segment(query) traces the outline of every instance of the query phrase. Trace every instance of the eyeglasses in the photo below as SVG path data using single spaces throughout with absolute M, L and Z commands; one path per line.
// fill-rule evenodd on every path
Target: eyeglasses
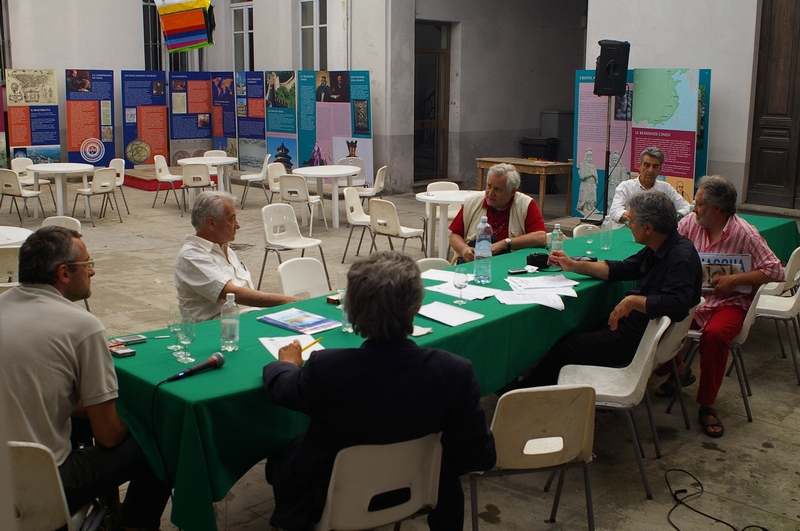
M 95 262 L 93 259 L 91 259 L 86 261 L 74 262 L 65 264 L 65 265 L 72 266 L 86 266 L 90 268 L 94 268 Z
M 632 224 L 636 223 L 640 224 L 642 223 L 637 220 L 626 220 L 624 223 L 626 227 L 630 228 Z

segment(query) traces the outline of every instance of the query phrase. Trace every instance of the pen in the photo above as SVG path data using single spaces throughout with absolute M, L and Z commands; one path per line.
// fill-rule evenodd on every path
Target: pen
M 323 338 L 322 336 L 321 336 L 301 349 L 301 352 L 304 351 L 320 342 Z

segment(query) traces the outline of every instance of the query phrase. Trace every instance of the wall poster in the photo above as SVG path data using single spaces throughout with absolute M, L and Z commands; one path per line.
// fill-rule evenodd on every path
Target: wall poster
M 6 98 L 8 109 L 8 140 L 12 157 L 29 157 L 36 163 L 61 162 L 61 153 L 58 108 L 58 92 L 55 70 L 31 70 L 5 69 L 6 87 Z
M 238 128 L 240 171 L 260 171 L 267 152 L 265 121 L 265 101 L 264 72 L 235 72 L 236 112 Z M 276 160 L 274 156 L 270 160 L 271 162 Z
M 66 134 L 68 162 L 85 163 L 97 166 L 107 166 L 115 156 L 114 131 L 114 76 L 112 70 L 87 70 L 67 69 L 65 73 L 66 99 Z
M 213 148 L 211 121 L 212 105 L 211 74 L 207 72 L 170 72 L 169 79 L 170 109 L 170 165 L 178 166 L 177 160 L 188 157 L 201 156 L 206 151 Z
M 121 71 L 122 91 L 124 157 L 128 168 L 138 165 L 153 164 L 155 155 L 162 155 L 169 161 L 167 134 L 167 113 L 166 74 L 162 71 Z

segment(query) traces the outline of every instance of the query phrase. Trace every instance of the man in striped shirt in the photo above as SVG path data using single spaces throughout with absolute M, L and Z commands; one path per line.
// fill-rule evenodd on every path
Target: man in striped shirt
M 730 344 L 740 331 L 757 286 L 768 282 L 784 280 L 784 271 L 778 259 L 755 228 L 736 215 L 737 192 L 734 186 L 720 175 L 702 177 L 695 199 L 695 210 L 679 222 L 678 231 L 693 242 L 699 253 L 730 254 L 748 254 L 751 258 L 751 271 L 719 276 L 712 281 L 713 291 L 704 292 L 705 302 L 696 312 L 693 327 L 701 329 L 699 348 L 701 374 L 696 401 L 700 406 L 698 420 L 707 436 L 715 438 L 723 436 L 724 429 L 713 407 L 724 375 Z M 668 380 L 657 391 L 657 396 L 671 396 L 676 388 L 675 382 Z M 748 294 L 735 291 L 738 286 L 752 286 Z M 680 374 L 687 370 L 680 359 L 676 357 Z M 694 381 L 690 373 L 689 380 Z

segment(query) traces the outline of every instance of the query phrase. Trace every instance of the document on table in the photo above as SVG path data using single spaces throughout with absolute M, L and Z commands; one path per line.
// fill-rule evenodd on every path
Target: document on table
M 496 295 L 497 300 L 502 303 L 511 305 L 522 304 L 538 304 L 560 310 L 564 310 L 565 306 L 561 298 L 558 294 L 553 293 L 546 290 L 541 290 L 542 294 L 534 291 L 520 292 L 514 292 L 504 291 Z
M 419 311 L 419 314 L 439 322 L 452 326 L 456 326 L 480 319 L 484 317 L 484 315 L 468 310 L 436 301 L 422 306 Z
M 495 295 L 502 290 L 469 284 L 466 288 L 463 289 L 462 298 L 466 300 L 486 299 Z M 459 289 L 454 286 L 452 282 L 447 282 L 432 286 L 424 288 L 428 290 L 453 296 L 455 298 L 459 298 Z
M 301 347 L 305 347 L 315 341 L 314 336 L 303 334 L 278 337 L 269 337 L 259 338 L 259 340 L 266 349 L 277 359 L 280 348 L 291 343 L 295 340 L 299 340 Z M 325 349 L 320 343 L 317 343 L 306 350 L 302 352 L 302 360 L 307 360 L 312 352 Z
M 528 277 L 507 277 L 506 280 L 515 291 L 538 289 L 569 288 L 579 284 L 577 281 L 568 279 L 561 273 L 556 275 L 552 275 Z
M 452 283 L 454 278 L 454 271 L 450 270 L 433 269 L 429 269 L 421 274 L 421 278 L 431 280 L 446 282 Z M 468 281 L 474 281 L 474 274 L 469 273 L 468 276 Z

